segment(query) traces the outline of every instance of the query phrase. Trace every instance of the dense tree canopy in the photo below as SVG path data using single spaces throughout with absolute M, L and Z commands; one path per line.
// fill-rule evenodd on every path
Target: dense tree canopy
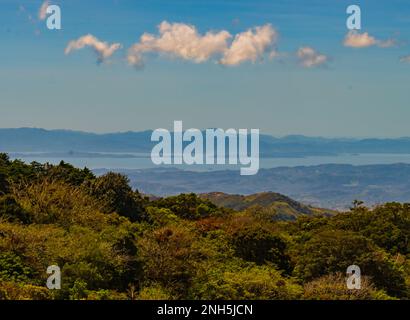
M 63 162 L 58 165 L 33 163 L 29 165 L 19 161 L 10 161 L 6 155 L 0 153 L 0 299 L 397 299 L 410 299 L 410 264 L 409 260 L 410 204 L 390 203 L 371 209 L 356 204 L 350 211 L 329 216 L 318 214 L 300 217 L 294 221 L 275 219 L 260 206 L 238 211 L 221 208 L 193 194 L 185 194 L 151 201 L 129 186 L 127 178 L 115 172 L 98 177 L 87 169 L 78 169 Z M 363 278 L 361 291 L 353 291 L 346 288 L 345 277 L 347 267 L 354 264 L 360 266 Z M 45 286 L 48 275 L 46 271 L 49 265 L 59 265 L 62 273 L 62 290 L 48 290 Z
M 107 213 L 117 212 L 119 214 L 128 217 L 131 221 L 135 221 L 142 217 L 144 209 L 144 200 L 137 191 L 134 192 L 129 185 L 129 181 L 127 177 L 117 173 L 111 172 L 92 180 L 87 186 L 90 194 L 102 202 L 104 206 L 103 210 Z

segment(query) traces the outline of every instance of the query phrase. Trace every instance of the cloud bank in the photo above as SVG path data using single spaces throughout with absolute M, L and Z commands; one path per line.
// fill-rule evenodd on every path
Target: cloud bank
M 126 60 L 129 65 L 136 67 L 142 67 L 147 55 L 152 54 L 173 59 L 180 59 L 199 64 L 212 61 L 225 66 L 237 66 L 247 62 L 256 63 L 266 58 L 274 58 L 284 55 L 276 49 L 279 36 L 278 32 L 269 24 L 254 27 L 234 35 L 225 30 L 211 31 L 201 34 L 195 26 L 183 23 L 171 23 L 164 21 L 158 25 L 158 34 L 143 33 L 138 42 L 133 44 L 126 52 Z M 123 46 L 119 43 L 108 43 L 100 40 L 91 34 L 87 34 L 75 40 L 70 41 L 65 49 L 65 54 L 68 55 L 74 51 L 89 47 L 96 53 L 98 63 L 104 62 Z M 296 54 L 301 66 L 305 68 L 312 68 L 324 65 L 329 61 L 328 56 L 317 51 L 308 45 L 299 48 Z M 345 41 L 348 46 L 362 47 L 377 44 L 389 47 L 390 43 L 383 43 L 366 34 L 349 33 Z
M 89 47 L 93 49 L 97 56 L 97 63 L 101 63 L 113 55 L 116 51 L 122 47 L 120 43 L 114 43 L 110 45 L 109 43 L 101 41 L 97 38 L 90 34 L 88 34 L 81 37 L 76 40 L 70 41 L 65 49 L 65 54 L 67 55 L 74 51 L 82 49 L 85 47 Z
M 158 35 L 145 33 L 141 36 L 140 41 L 136 43 L 128 50 L 127 59 L 129 64 L 137 67 L 143 65 L 144 55 L 148 53 L 154 53 L 167 56 L 173 58 L 178 58 L 191 61 L 197 63 L 202 63 L 217 57 L 219 63 L 224 65 L 235 66 L 247 61 L 255 62 L 263 58 L 263 56 L 269 49 L 273 49 L 277 39 L 277 32 L 269 24 L 248 30 L 233 37 L 228 31 L 224 30 L 217 32 L 209 31 L 201 36 L 195 26 L 182 23 L 170 23 L 163 21 L 158 27 Z

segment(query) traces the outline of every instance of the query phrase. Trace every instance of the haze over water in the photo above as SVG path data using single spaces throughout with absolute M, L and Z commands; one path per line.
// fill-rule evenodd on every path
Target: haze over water
M 33 156 L 33 154 L 24 155 L 20 153 L 16 154 L 10 153 L 12 160 L 17 158 L 27 163 L 34 161 L 42 163 L 48 162 L 52 164 L 57 164 L 62 160 L 70 163 L 77 167 L 87 167 L 91 169 L 98 169 L 102 168 L 109 169 L 132 169 L 167 168 L 173 167 L 186 170 L 198 171 L 236 169 L 240 166 L 226 165 L 167 165 L 157 166 L 153 164 L 148 154 L 146 157 L 86 157 L 65 156 L 55 157 L 44 157 L 40 154 Z M 301 166 L 309 166 L 325 164 L 339 164 L 362 165 L 388 164 L 403 163 L 410 164 L 410 154 L 395 154 L 381 153 L 375 154 L 366 153 L 362 154 L 344 154 L 328 156 L 311 156 L 296 158 L 297 157 L 265 158 L 260 158 L 260 168 L 292 167 Z

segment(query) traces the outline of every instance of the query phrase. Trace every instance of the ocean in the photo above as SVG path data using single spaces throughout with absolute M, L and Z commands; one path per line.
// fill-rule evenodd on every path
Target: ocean
M 27 163 L 34 162 L 57 164 L 62 160 L 80 168 L 87 167 L 91 169 L 146 169 L 158 167 L 152 163 L 151 158 L 147 155 L 136 154 L 128 157 L 105 153 L 100 156 L 93 155 L 92 157 L 82 156 L 74 156 L 69 154 L 57 155 L 52 155 L 39 153 L 35 154 L 31 153 L 10 153 L 10 158 L 15 159 L 17 158 Z M 311 166 L 325 164 L 339 164 L 362 165 L 386 164 L 405 163 L 410 164 L 410 154 L 401 154 L 379 153 L 376 154 L 365 153 L 361 154 L 345 154 L 326 156 L 319 156 L 271 158 L 260 158 L 260 168 L 292 167 L 303 166 Z M 162 165 L 161 167 L 168 168 L 173 167 L 193 171 L 204 171 L 215 170 L 236 169 L 243 165 L 189 165 L 183 164 L 181 165 Z

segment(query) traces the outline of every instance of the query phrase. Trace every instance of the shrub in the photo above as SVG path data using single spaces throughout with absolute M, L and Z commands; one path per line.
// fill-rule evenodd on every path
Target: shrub
M 321 276 L 333 273 L 341 272 L 344 273 L 349 265 L 358 265 L 361 269 L 362 275 L 370 276 L 377 287 L 386 291 L 389 295 L 398 296 L 404 296 L 406 289 L 404 275 L 386 253 L 377 248 L 370 240 L 359 234 L 350 231 L 334 230 L 327 230 L 316 233 L 312 236 L 310 240 L 300 246 L 295 258 L 296 260 L 295 274 L 303 279 L 308 281 Z
M 4 218 L 6 220 L 15 222 L 30 223 L 31 219 L 29 213 L 21 207 L 19 203 L 18 203 L 13 195 L 7 194 L 9 195 L 0 196 L 0 218 Z
M 90 194 L 102 203 L 104 212 L 109 213 L 115 212 L 122 216 L 128 217 L 132 221 L 136 221 L 144 218 L 144 205 L 145 201 L 138 192 L 134 192 L 129 185 L 129 181 L 128 178 L 121 174 L 110 172 L 96 179 L 87 185 L 85 189 L 89 190 Z
M 47 288 L 28 284 L 17 283 L 13 282 L 5 281 L 0 281 L 0 300 L 49 300 L 53 298 L 51 292 Z
M 184 219 L 195 220 L 202 218 L 208 217 L 212 215 L 223 215 L 225 211 L 219 208 L 212 203 L 208 200 L 201 199 L 194 192 L 189 194 L 181 194 L 177 196 L 169 197 L 155 201 L 151 204 L 161 208 L 166 208 L 170 210 L 179 217 Z
M 155 283 L 149 287 L 145 287 L 139 292 L 138 296 L 138 300 L 168 300 L 172 299 L 172 298 L 169 292 L 160 285 Z
M 369 277 L 361 277 L 361 289 L 348 289 L 346 283 L 346 278 L 340 273 L 336 273 L 323 276 L 306 283 L 304 286 L 304 299 L 313 300 L 382 300 L 393 299 L 384 292 L 375 288 Z
M 242 300 L 247 299 L 252 300 L 256 299 L 267 300 L 279 300 L 298 299 L 302 293 L 302 288 L 290 280 L 281 276 L 280 272 L 269 266 L 256 266 L 251 264 L 247 266 L 234 265 L 229 268 L 224 264 L 209 269 L 205 274 L 199 276 L 193 283 L 191 294 L 193 299 L 205 299 Z

